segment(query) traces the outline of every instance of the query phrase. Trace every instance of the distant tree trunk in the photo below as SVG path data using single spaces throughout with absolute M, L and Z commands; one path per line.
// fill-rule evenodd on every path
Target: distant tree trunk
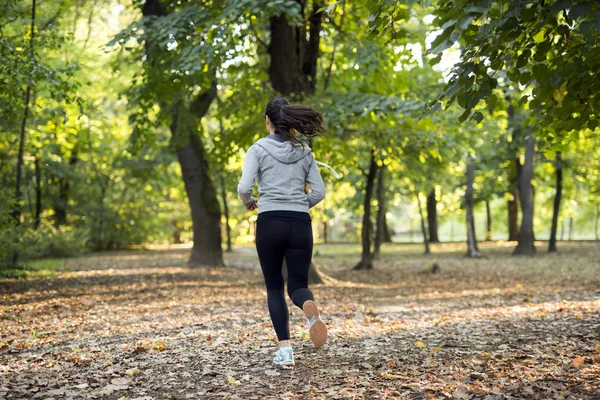
M 466 220 L 467 236 L 467 251 L 466 256 L 470 258 L 481 258 L 482 256 L 478 249 L 475 230 L 474 217 L 474 195 L 473 184 L 475 176 L 475 164 L 471 162 L 467 167 L 467 185 L 465 197 Z
M 596 211 L 595 230 L 595 237 L 596 241 L 599 241 L 600 239 L 599 231 L 600 219 L 600 203 L 597 203 L 596 206 Z
M 508 230 L 509 235 L 508 240 L 511 241 L 518 241 L 519 232 L 518 215 L 518 203 L 519 191 L 516 187 L 511 192 L 512 196 L 512 200 L 508 200 Z
M 486 241 L 491 241 L 492 239 L 492 219 L 489 200 L 485 199 L 486 213 Z
M 39 159 L 37 154 L 34 159 L 35 175 L 35 188 L 36 200 L 35 204 L 34 225 L 34 229 L 38 229 L 41 221 L 42 205 L 42 198 L 41 175 L 41 171 Z
M 525 141 L 525 162 L 522 168 L 519 185 L 520 201 L 522 208 L 522 220 L 518 244 L 514 251 L 513 255 L 531 255 L 535 254 L 536 250 L 534 242 L 534 229 L 533 225 L 534 209 L 532 183 L 534 164 L 536 140 L 530 135 Z
M 429 193 L 427 197 L 426 208 L 427 206 L 427 216 L 429 236 L 429 241 L 432 243 L 439 243 L 438 232 L 437 209 L 437 205 L 436 192 L 434 187 Z
M 323 222 L 323 235 L 324 243 L 327 244 L 329 240 L 328 237 L 328 222 L 326 217 L 324 217 Z
M 173 244 L 180 244 L 182 243 L 181 238 L 181 230 L 179 229 L 178 222 L 177 220 L 172 220 L 171 225 L 172 223 L 173 229 Z
M 367 178 L 365 194 L 363 208 L 364 206 L 361 235 L 362 241 L 362 253 L 360 262 L 354 267 L 354 270 L 373 269 L 373 256 L 371 252 L 371 236 L 372 232 L 371 213 L 371 203 L 374 187 L 374 183 L 377 172 L 377 165 L 374 152 L 372 152 L 371 155 L 369 170 L 366 178 Z
M 376 231 L 374 253 L 374 258 L 379 257 L 381 246 L 385 239 L 386 219 L 386 210 L 385 187 L 385 173 L 386 167 L 384 163 L 379 169 L 377 181 L 377 194 L 378 208 L 376 220 Z
M 573 225 L 573 221 L 574 219 L 572 215 L 571 215 L 569 219 L 569 223 L 568 240 L 571 241 L 572 239 Z
M 564 241 L 565 224 L 565 222 L 563 218 L 561 222 L 561 227 L 560 240 L 563 241 Z
M 221 194 L 222 200 L 224 207 L 224 212 L 226 229 L 227 241 L 227 247 L 226 252 L 232 252 L 231 229 L 229 223 L 229 214 L 227 198 L 225 181 L 222 173 L 221 175 Z
M 392 243 L 392 239 L 390 231 L 389 225 L 386 220 L 384 226 L 384 238 L 383 242 L 386 243 Z
M 557 235 L 558 221 L 560 210 L 560 205 L 562 194 L 562 184 L 563 174 L 562 165 L 561 152 L 557 152 L 556 157 L 556 162 L 555 166 L 556 170 L 556 189 L 553 208 L 553 215 L 552 220 L 551 233 L 549 243 L 548 252 L 557 252 L 557 247 L 556 243 L 557 241 Z
M 424 254 L 426 255 L 431 254 L 427 232 L 425 224 L 425 220 L 423 214 L 420 196 L 419 192 L 415 192 L 415 195 L 417 200 L 420 218 L 421 228 L 425 249 Z
M 520 197 L 519 190 L 519 184 L 522 167 L 518 154 L 514 159 L 514 175 L 511 180 L 511 189 L 512 199 L 508 201 L 508 225 L 509 241 L 518 241 L 519 237 L 519 228 L 518 217 L 519 209 L 518 202 Z M 514 109 L 510 95 L 504 95 L 508 105 L 507 109 L 509 129 L 512 129 L 512 138 L 511 145 L 513 149 L 517 147 L 517 143 L 521 127 L 515 122 Z
M 59 192 L 57 200 L 55 204 L 55 226 L 58 227 L 67 224 L 67 212 L 68 200 L 70 192 L 70 183 L 69 176 L 65 176 L 58 179 Z M 76 164 L 78 160 L 76 147 L 72 152 L 68 163 L 69 169 L 73 168 Z

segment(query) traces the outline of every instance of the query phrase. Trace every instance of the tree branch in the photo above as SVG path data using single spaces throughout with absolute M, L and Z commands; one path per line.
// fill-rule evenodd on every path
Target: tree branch
M 249 23 L 250 27 L 253 32 L 258 43 L 265 47 L 267 49 L 270 47 L 262 40 L 261 40 L 255 27 L 250 18 Z

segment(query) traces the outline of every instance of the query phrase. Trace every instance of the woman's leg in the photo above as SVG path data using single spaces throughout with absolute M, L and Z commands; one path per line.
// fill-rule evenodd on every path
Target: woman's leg
M 282 265 L 288 244 L 289 230 L 289 223 L 282 221 L 273 221 L 260 221 L 257 223 L 256 242 L 256 246 L 264 278 L 267 291 L 267 297 L 269 313 L 279 341 L 286 341 L 290 339 L 289 328 L 289 313 L 284 295 L 284 281 L 282 273 Z
M 313 294 L 308 288 L 308 282 L 309 270 L 312 259 L 313 241 L 312 229 L 311 224 L 305 223 L 292 223 L 289 244 L 285 256 L 288 272 L 288 295 L 297 307 L 302 308 L 304 303 L 309 300 L 314 300 Z

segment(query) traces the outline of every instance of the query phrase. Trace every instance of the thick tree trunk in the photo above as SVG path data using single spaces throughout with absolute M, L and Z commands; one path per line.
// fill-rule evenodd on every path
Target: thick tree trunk
M 427 197 L 426 207 L 427 207 L 427 223 L 429 234 L 429 241 L 432 243 L 439 243 L 438 232 L 437 209 L 437 205 L 436 192 L 434 187 L 429 193 Z
M 378 207 L 376 221 L 376 231 L 374 253 L 374 259 L 379 257 L 381 246 L 385 239 L 386 221 L 386 209 L 385 186 L 385 173 L 386 167 L 384 163 L 379 169 L 377 181 L 377 195 Z
M 225 223 L 226 229 L 227 241 L 227 245 L 226 252 L 232 252 L 231 229 L 229 223 L 229 214 L 226 189 L 224 177 L 222 173 L 221 175 L 221 195 L 224 208 Z
M 374 187 L 374 183 L 377 172 L 377 165 L 374 152 L 372 152 L 371 155 L 369 170 L 367 176 L 366 187 L 363 208 L 364 207 L 361 235 L 362 245 L 362 253 L 360 262 L 354 267 L 354 270 L 373 269 L 373 256 L 371 250 L 371 236 L 372 232 L 371 213 L 371 203 Z
M 42 205 L 42 198 L 41 175 L 41 171 L 39 159 L 36 154 L 34 161 L 35 173 L 35 180 L 36 178 L 35 187 L 36 200 L 35 203 L 34 226 L 34 229 L 38 229 L 41 221 Z
M 426 228 L 425 224 L 425 220 L 423 214 L 420 198 L 420 194 L 416 191 L 415 195 L 417 199 L 418 206 L 420 218 L 422 235 L 423 235 L 423 240 L 425 248 L 424 254 L 427 255 L 431 253 L 430 250 L 429 242 Z
M 386 221 L 384 225 L 384 238 L 383 242 L 386 243 L 392 243 L 392 239 L 389 226 L 386 219 Z
M 298 25 L 291 25 L 284 14 L 272 17 L 270 21 L 271 40 L 268 49 L 271 60 L 269 70 L 270 81 L 274 89 L 278 92 L 293 99 L 300 99 L 306 94 L 314 93 L 316 82 L 317 62 L 319 54 L 320 33 L 323 13 L 316 12 L 321 6 L 320 1 L 315 1 L 308 21 L 309 38 L 307 40 L 307 27 L 305 23 Z M 303 18 L 305 14 L 306 0 L 297 0 L 302 10 Z
M 553 208 L 553 216 L 552 220 L 551 233 L 549 243 L 548 252 L 557 252 L 557 244 L 556 246 L 557 239 L 558 221 L 560 210 L 560 205 L 562 194 L 562 185 L 563 175 L 561 153 L 557 151 L 556 158 L 556 162 L 555 166 L 556 170 L 556 189 Z
M 470 258 L 481 258 L 482 256 L 478 249 L 475 230 L 474 217 L 474 195 L 473 184 L 475 176 L 475 163 L 469 163 L 467 167 L 467 185 L 465 197 L 466 220 L 467 236 L 467 251 L 466 256 Z
M 534 229 L 533 225 L 534 209 L 532 183 L 534 166 L 535 150 L 536 140 L 530 135 L 525 141 L 525 162 L 522 168 L 519 185 L 520 199 L 522 210 L 522 219 L 518 245 L 515 249 L 513 255 L 531 255 L 535 254 L 536 250 L 534 242 Z
M 221 232 L 220 225 L 221 213 L 216 191 L 213 183 L 209 175 L 209 169 L 202 141 L 198 135 L 197 128 L 199 118 L 195 115 L 188 121 L 189 117 L 180 102 L 173 107 L 173 121 L 170 128 L 177 144 L 177 154 L 190 206 L 192 219 L 194 242 L 188 264 L 195 266 L 223 266 L 221 242 Z M 206 110 L 216 95 L 216 88 L 212 88 L 210 93 L 203 93 L 204 105 Z M 198 114 L 204 115 L 205 111 Z
M 486 241 L 491 241 L 492 239 L 492 218 L 491 213 L 490 204 L 489 200 L 485 200 L 486 212 Z

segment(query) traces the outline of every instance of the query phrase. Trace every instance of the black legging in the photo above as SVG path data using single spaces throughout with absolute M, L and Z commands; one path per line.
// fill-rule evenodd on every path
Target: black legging
M 289 340 L 289 314 L 284 294 L 284 280 L 282 272 L 282 265 L 285 256 L 288 272 L 288 294 L 295 305 L 301 308 L 305 301 L 314 299 L 312 293 L 308 288 L 308 276 L 312 257 L 313 239 L 310 217 L 308 213 L 285 211 L 273 211 L 260 213 L 257 220 L 256 241 L 256 246 L 267 290 L 268 308 L 273 325 L 279 340 Z

